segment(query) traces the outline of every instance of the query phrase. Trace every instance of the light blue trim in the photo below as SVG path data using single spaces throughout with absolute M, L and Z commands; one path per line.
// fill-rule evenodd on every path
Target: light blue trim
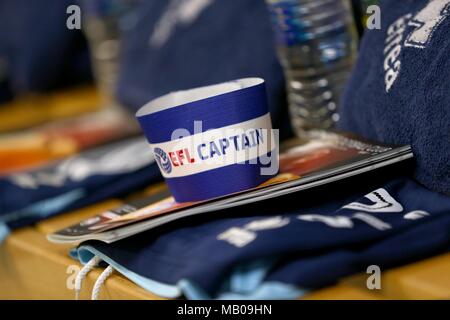
M 5 224 L 0 222 L 0 245 L 3 242 L 10 233 L 10 231 L 9 227 Z
M 179 298 L 182 294 L 181 290 L 175 285 L 170 285 L 155 281 L 141 276 L 125 268 L 121 265 L 117 263 L 97 250 L 90 246 L 81 246 L 78 250 L 78 256 L 80 261 L 84 264 L 88 262 L 92 257 L 97 256 L 110 265 L 116 270 L 132 281 L 146 290 L 162 297 L 171 298 Z
M 295 286 L 279 282 L 262 282 L 252 292 L 243 293 L 237 292 L 224 292 L 219 294 L 215 299 L 222 300 L 288 300 L 297 299 L 310 291 L 299 288 Z
M 196 300 L 207 300 L 214 299 L 208 294 L 201 288 L 191 281 L 186 279 L 183 279 L 178 282 L 178 285 L 186 297 L 187 299 Z
M 308 293 L 310 291 L 301 289 L 291 285 L 279 282 L 261 282 L 253 291 L 239 292 L 222 292 L 214 299 L 221 300 L 290 300 L 297 299 Z M 197 300 L 201 300 L 212 299 L 212 297 L 205 293 L 201 288 L 191 281 L 187 280 L 180 280 L 179 285 L 188 299 Z

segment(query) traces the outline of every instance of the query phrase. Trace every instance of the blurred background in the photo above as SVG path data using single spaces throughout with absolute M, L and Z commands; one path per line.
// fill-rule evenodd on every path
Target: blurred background
M 18 227 L 63 211 L 140 189 L 160 178 L 134 117 L 135 111 L 150 100 L 166 93 L 246 77 L 265 78 L 269 105 L 274 128 L 279 128 L 281 140 L 297 135 L 303 136 L 315 130 L 331 129 L 339 119 L 339 98 L 356 57 L 359 39 L 363 32 L 367 8 L 375 0 L 171 0 L 167 1 L 117 0 L 0 0 L 0 222 L 7 225 L 4 229 Z

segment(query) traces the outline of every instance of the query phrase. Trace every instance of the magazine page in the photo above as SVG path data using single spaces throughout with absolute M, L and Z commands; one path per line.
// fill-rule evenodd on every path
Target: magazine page
M 49 236 L 49 240 L 55 240 L 59 237 L 72 237 L 76 238 L 122 227 L 142 220 L 149 219 L 196 207 L 206 210 L 208 208 L 221 209 L 220 205 L 263 195 L 278 190 L 282 190 L 297 185 L 340 173 L 350 170 L 354 170 L 358 167 L 371 164 L 376 159 L 380 160 L 403 153 L 408 152 L 409 148 L 396 148 L 378 145 L 342 135 L 327 132 L 316 139 L 301 144 L 295 140 L 287 142 L 282 148 L 279 157 L 279 174 L 258 187 L 227 196 L 206 201 L 177 203 L 167 189 L 154 195 L 124 205 L 116 209 L 104 212 L 93 218 L 82 221 L 78 224 L 57 232 Z

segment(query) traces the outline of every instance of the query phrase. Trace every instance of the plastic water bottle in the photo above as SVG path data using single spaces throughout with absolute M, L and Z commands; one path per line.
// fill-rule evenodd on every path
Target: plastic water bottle
M 331 129 L 339 119 L 338 106 L 342 92 L 355 58 L 358 38 L 353 18 L 350 0 L 266 0 L 269 8 L 276 35 L 277 50 L 286 78 L 290 115 L 293 128 L 299 137 L 318 129 Z

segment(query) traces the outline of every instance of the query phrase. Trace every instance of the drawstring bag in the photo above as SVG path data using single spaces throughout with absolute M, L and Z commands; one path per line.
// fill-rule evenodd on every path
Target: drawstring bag
M 384 0 L 379 2 L 381 7 L 381 29 L 367 30 L 363 37 L 358 60 L 342 100 L 340 129 L 351 131 L 370 139 L 391 144 L 411 144 L 417 162 L 416 177 L 421 183 L 434 191 L 450 194 L 450 61 L 449 57 L 450 47 L 450 0 Z
M 232 217 L 231 212 L 217 213 L 207 221 L 189 222 L 148 231 L 111 244 L 91 240 L 80 245 L 76 253 L 82 263 L 103 261 L 110 267 L 106 275 L 115 270 L 150 292 L 164 297 L 173 298 L 183 295 L 191 299 L 294 299 L 314 289 L 333 284 L 342 277 L 364 271 L 371 265 L 377 265 L 383 270 L 450 250 L 450 198 L 428 190 L 407 177 L 397 177 L 380 184 L 376 183 L 364 189 L 352 179 L 336 185 L 295 195 L 293 199 L 305 199 L 286 208 L 289 198 L 281 207 L 279 202 L 271 208 L 268 203 L 243 208 Z M 327 194 L 327 201 L 322 198 L 323 194 Z
M 85 151 L 79 154 L 37 169 L 13 174 L 0 178 L 0 240 L 6 236 L 9 230 L 28 225 L 53 215 L 63 212 L 76 209 L 100 201 L 132 192 L 162 179 L 150 149 L 145 139 L 140 137 L 124 140 Z

